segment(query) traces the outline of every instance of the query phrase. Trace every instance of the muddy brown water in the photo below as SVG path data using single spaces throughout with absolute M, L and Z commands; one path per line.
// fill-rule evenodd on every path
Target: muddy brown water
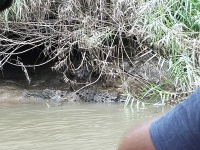
M 39 100 L 32 100 L 21 97 L 23 89 L 13 85 L 0 85 L 0 134 L 1 136 L 0 149 L 5 150 L 9 149 L 16 150 L 26 149 L 31 150 L 39 149 L 52 150 L 62 149 L 71 150 L 75 150 L 79 149 L 86 150 L 100 150 L 104 149 L 109 150 L 116 150 L 117 147 L 123 135 L 130 127 L 135 126 L 143 122 L 143 123 L 165 113 L 170 108 L 160 107 L 155 107 L 151 106 L 144 108 L 136 109 L 124 108 L 124 104 L 110 103 L 91 103 L 69 102 L 62 106 L 58 107 L 47 107 L 47 105 Z

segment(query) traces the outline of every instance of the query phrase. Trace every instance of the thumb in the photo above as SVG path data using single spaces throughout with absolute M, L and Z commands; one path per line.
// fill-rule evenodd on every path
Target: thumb
M 2 11 L 8 8 L 12 5 L 13 1 L 14 0 L 0 0 L 0 11 Z

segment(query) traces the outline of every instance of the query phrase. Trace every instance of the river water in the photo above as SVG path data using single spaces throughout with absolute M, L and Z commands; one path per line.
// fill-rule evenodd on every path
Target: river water
M 122 138 L 124 133 L 131 127 L 145 122 L 165 113 L 170 108 L 149 106 L 145 108 L 136 109 L 124 108 L 124 104 L 108 103 L 91 103 L 69 102 L 62 106 L 56 107 L 48 107 L 44 102 L 40 102 L 40 100 L 31 100 L 22 98 L 22 91 L 13 86 L 0 86 L 0 133 L 1 137 L 0 144 L 0 149 L 5 150 L 9 149 L 14 150 L 20 150 L 24 149 L 31 150 L 39 149 L 52 150 L 64 149 L 69 150 L 75 150 L 79 149 L 86 150 L 100 150 L 104 149 L 109 150 L 116 150 L 121 138 Z

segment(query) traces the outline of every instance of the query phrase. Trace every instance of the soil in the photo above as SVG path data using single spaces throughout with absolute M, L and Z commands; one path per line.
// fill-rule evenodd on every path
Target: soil
M 48 96 L 52 97 L 52 91 L 56 91 L 55 93 L 59 93 L 58 91 L 62 91 L 61 93 L 68 93 L 68 96 L 64 96 L 65 100 L 70 98 L 73 101 L 77 101 L 77 96 L 79 100 L 87 102 L 94 102 L 92 101 L 101 102 L 112 102 L 110 101 L 119 102 L 124 102 L 126 98 L 121 96 L 121 95 L 127 88 L 131 89 L 130 93 L 136 93 L 140 92 L 140 89 L 144 80 L 157 84 L 163 81 L 163 79 L 166 75 L 165 71 L 159 69 L 159 67 L 155 65 L 155 61 L 147 61 L 145 62 L 143 58 L 142 60 L 134 61 L 134 66 L 127 61 L 124 60 L 120 65 L 120 68 L 113 65 L 107 66 L 106 70 L 107 69 L 99 80 L 93 84 L 88 83 L 89 73 L 83 69 L 78 70 L 73 74 L 63 76 L 63 74 L 58 72 L 52 71 L 51 67 L 53 66 L 54 62 L 44 65 L 40 67 L 32 68 L 26 68 L 31 82 L 28 81 L 21 67 L 17 67 L 12 65 L 6 64 L 3 69 L 0 78 L 4 85 L 14 85 L 18 86 L 23 89 L 22 95 L 30 95 L 34 97 L 35 94 L 38 99 L 38 94 L 41 99 L 45 99 L 46 95 L 39 93 L 44 93 L 45 90 L 50 90 L 51 95 Z M 55 104 L 59 105 L 63 103 L 63 94 L 60 95 L 60 100 L 55 99 Z M 99 76 L 92 76 L 92 82 L 96 80 Z M 70 96 L 74 93 L 76 96 Z M 84 78 L 79 78 L 84 75 Z M 121 79 L 122 75 L 124 80 Z M 90 86 L 86 85 L 90 84 Z M 123 76 L 122 74 L 123 70 Z

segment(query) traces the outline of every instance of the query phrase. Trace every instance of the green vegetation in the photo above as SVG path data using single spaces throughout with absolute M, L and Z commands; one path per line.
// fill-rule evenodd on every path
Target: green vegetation
M 103 76 L 114 78 L 118 75 L 122 81 L 123 85 L 122 89 L 127 97 L 127 101 L 126 105 L 133 105 L 132 101 L 144 102 L 157 99 L 163 102 L 177 100 L 182 100 L 196 88 L 200 85 L 200 70 L 199 66 L 200 62 L 199 56 L 200 42 L 200 1 L 196 0 L 149 0 L 145 1 L 133 0 L 118 0 L 114 1 L 110 0 L 93 1 L 87 0 L 67 0 L 63 1 L 47 0 L 16 0 L 14 4 L 10 9 L 3 12 L 0 21 L 0 37 L 4 44 L 1 47 L 2 51 L 0 54 L 2 56 L 0 68 L 6 63 L 10 61 L 11 56 L 26 52 L 32 49 L 41 46 L 45 46 L 41 52 L 49 57 L 49 61 L 54 59 L 58 60 L 52 68 L 57 71 L 63 72 L 66 80 L 69 80 L 65 73 L 68 71 L 74 71 L 80 68 L 86 68 L 92 72 L 99 75 L 96 81 L 89 83 L 88 85 L 94 84 Z M 146 73 L 153 69 L 147 67 L 143 73 L 129 73 L 122 64 L 127 61 L 134 67 L 137 61 L 143 61 L 144 64 L 151 63 L 157 70 L 158 78 L 158 82 L 152 81 Z M 133 90 L 127 78 L 132 77 L 138 84 L 137 90 Z M 19 52 L 19 48 L 29 44 L 33 47 Z M 18 59 L 18 65 L 22 65 L 28 80 L 28 74 L 26 70 L 26 66 Z M 111 69 L 116 67 L 115 72 Z M 33 65 L 33 67 L 44 64 Z
M 145 35 L 144 39 L 150 47 L 151 46 L 155 55 L 165 61 L 161 63 L 167 65 L 168 76 L 166 80 L 162 84 L 156 85 L 148 84 L 147 88 L 145 88 L 145 93 L 142 97 L 145 95 L 153 96 L 153 100 L 158 94 L 162 101 L 167 100 L 174 99 L 182 100 L 193 90 L 199 85 L 199 41 L 200 13 L 199 9 L 200 1 L 186 0 L 174 1 L 176 0 L 164 1 L 149 1 L 146 3 L 144 3 L 140 6 L 142 11 L 139 12 L 140 16 L 139 18 L 143 25 L 140 29 Z M 166 87 L 172 87 L 167 89 Z

